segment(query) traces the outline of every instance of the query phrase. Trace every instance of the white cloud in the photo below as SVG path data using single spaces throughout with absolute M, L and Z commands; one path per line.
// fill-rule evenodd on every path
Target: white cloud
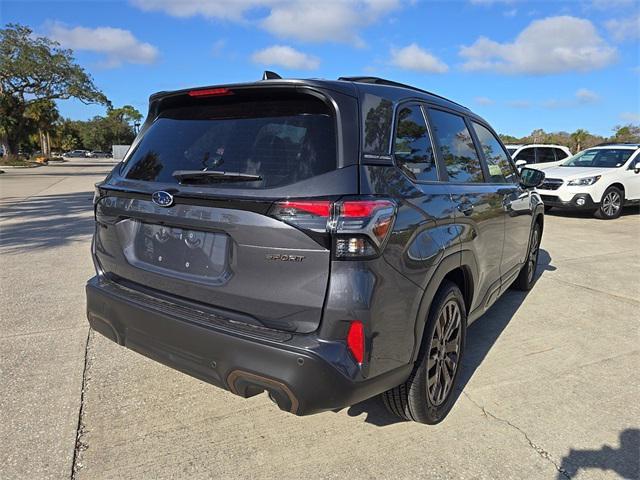
M 530 102 L 526 100 L 515 100 L 507 102 L 507 105 L 512 108 L 523 109 L 527 109 L 531 107 L 531 102 Z
M 576 91 L 575 96 L 576 100 L 581 104 L 593 103 L 598 101 L 599 97 L 597 93 L 585 88 L 581 88 Z
M 79 51 L 89 51 L 106 55 L 102 66 L 106 68 L 118 67 L 124 63 L 143 64 L 151 64 L 158 60 L 159 54 L 158 49 L 151 44 L 139 41 L 130 31 L 111 27 L 88 28 L 80 27 L 69 28 L 60 23 L 51 23 L 48 28 L 48 36 L 57 41 L 64 47 Z
M 584 105 L 596 103 L 600 100 L 600 96 L 594 91 L 584 88 L 580 88 L 575 93 L 573 97 L 568 97 L 561 99 L 550 99 L 541 103 L 541 106 L 548 109 L 558 109 L 575 108 Z
M 421 48 L 417 44 L 413 43 L 405 47 L 391 50 L 391 64 L 400 68 L 404 69 L 430 73 L 444 73 L 448 71 L 449 67 L 443 62 L 429 52 Z
M 633 123 L 640 123 L 640 114 L 633 112 L 624 112 L 619 115 L 620 119 L 626 122 Z
M 318 69 L 320 61 L 317 58 L 296 50 L 288 46 L 280 45 L 276 45 L 254 52 L 251 58 L 256 63 L 273 66 L 280 66 L 288 69 L 309 70 Z
M 613 39 L 619 42 L 630 40 L 640 39 L 640 14 L 626 18 L 617 20 L 613 19 L 606 22 L 605 25 L 610 34 Z
M 597 9 L 604 10 L 610 10 L 614 8 L 626 7 L 633 5 L 636 0 L 592 0 L 591 6 Z
M 569 16 L 558 16 L 534 21 L 518 35 L 513 42 L 500 43 L 485 37 L 480 37 L 470 46 L 463 46 L 460 50 L 460 55 L 466 59 L 462 69 L 470 71 L 480 71 L 485 70 L 511 74 L 548 74 L 575 71 L 584 72 L 605 67 L 617 59 L 617 50 L 610 46 L 600 37 L 592 23 L 587 20 Z
M 356 33 L 359 29 L 373 23 L 385 14 L 400 7 L 401 0 L 337 0 L 323 1 L 301 0 L 187 0 L 183 1 L 169 0 L 130 0 L 132 4 L 146 11 L 162 11 L 170 15 L 183 18 L 195 16 L 202 16 L 209 19 L 226 20 L 243 23 L 255 23 L 276 36 L 298 40 L 314 42 L 328 41 L 350 43 L 361 46 L 363 42 Z M 261 11 L 267 12 L 260 16 Z
M 486 106 L 491 105 L 495 102 L 493 100 L 487 97 L 476 97 L 474 100 L 475 103 L 479 105 Z

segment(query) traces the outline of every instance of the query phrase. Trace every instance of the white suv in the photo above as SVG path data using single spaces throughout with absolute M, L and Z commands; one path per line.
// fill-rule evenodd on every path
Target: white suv
M 640 144 L 609 144 L 595 147 L 585 150 L 566 160 L 557 166 L 541 166 L 546 175 L 545 181 L 538 189 L 547 210 L 551 208 L 593 210 L 599 218 L 612 219 L 619 217 L 624 205 L 640 202 Z
M 526 145 L 505 145 L 508 151 L 512 157 L 518 168 L 528 165 L 542 163 L 560 162 L 568 157 L 572 155 L 570 150 L 566 147 L 561 145 L 547 144 L 530 144 Z

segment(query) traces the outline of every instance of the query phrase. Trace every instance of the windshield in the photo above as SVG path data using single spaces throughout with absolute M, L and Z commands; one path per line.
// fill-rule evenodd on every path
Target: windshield
M 610 168 L 618 168 L 625 164 L 626 162 L 635 151 L 631 149 L 592 149 L 581 152 L 570 158 L 561 165 L 564 167 L 587 167 Z
M 517 148 L 516 146 L 516 148 L 512 147 L 506 147 L 509 154 L 512 155 L 516 152 Z
M 206 184 L 215 183 L 216 187 L 269 188 L 287 185 L 316 176 L 336 168 L 336 138 L 333 118 L 324 102 L 308 96 L 290 96 L 278 99 L 271 97 L 250 102 L 230 100 L 225 104 L 193 105 L 165 110 L 144 135 L 140 143 L 127 161 L 122 174 L 129 179 L 177 184 L 178 180 L 173 174 L 177 171 L 205 170 L 252 175 L 259 179 L 251 181 L 241 176 L 224 178 L 225 182 L 221 184 L 219 176 L 203 176 L 189 180 Z

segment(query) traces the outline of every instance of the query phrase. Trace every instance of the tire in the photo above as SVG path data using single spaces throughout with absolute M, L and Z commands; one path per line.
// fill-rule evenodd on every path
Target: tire
M 465 344 L 467 321 L 466 309 L 463 296 L 458 286 L 449 281 L 444 281 L 435 296 L 429 313 L 419 356 L 413 371 L 406 382 L 382 394 L 382 400 L 389 412 L 404 419 L 426 424 L 436 424 L 442 421 L 451 409 L 456 399 L 455 391 L 461 368 Z M 447 348 L 456 349 L 447 353 Z
M 618 187 L 610 186 L 604 193 L 600 205 L 595 214 L 597 218 L 608 220 L 616 219 L 621 215 L 624 202 L 624 194 Z
M 513 288 L 523 291 L 529 291 L 535 282 L 535 276 L 538 264 L 539 249 L 541 238 L 541 229 L 539 224 L 535 222 L 531 235 L 525 263 L 521 269 L 518 276 L 512 285 Z

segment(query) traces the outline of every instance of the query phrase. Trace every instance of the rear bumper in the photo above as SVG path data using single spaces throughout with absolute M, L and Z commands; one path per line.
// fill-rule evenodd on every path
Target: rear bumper
M 266 390 L 281 409 L 299 415 L 304 415 L 349 406 L 376 395 L 406 380 L 411 370 L 411 365 L 368 379 L 363 379 L 342 343 L 323 341 L 313 334 L 295 334 L 261 331 L 252 332 L 253 327 L 246 327 L 240 332 L 206 320 L 200 312 L 177 308 L 165 302 L 161 305 L 145 302 L 145 296 L 95 276 L 87 284 L 87 317 L 92 328 L 113 341 L 166 365 L 246 398 Z
M 590 194 L 576 194 L 568 200 L 563 200 L 560 196 L 549 194 L 545 192 L 539 192 L 545 206 L 569 210 L 588 210 L 597 208 L 598 206 L 593 200 Z

